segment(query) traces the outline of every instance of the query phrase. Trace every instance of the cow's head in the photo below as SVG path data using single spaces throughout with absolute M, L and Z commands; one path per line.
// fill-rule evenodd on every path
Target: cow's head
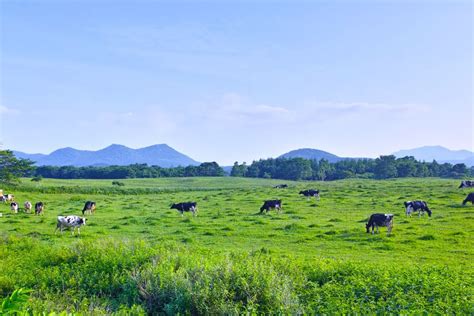
M 79 223 L 81 225 L 85 226 L 86 224 L 86 218 L 84 217 L 82 218 L 80 218 Z
M 366 233 L 370 233 L 370 226 L 368 222 L 366 225 Z
M 178 208 L 177 207 L 177 205 L 173 203 L 170 207 L 170 209 Z

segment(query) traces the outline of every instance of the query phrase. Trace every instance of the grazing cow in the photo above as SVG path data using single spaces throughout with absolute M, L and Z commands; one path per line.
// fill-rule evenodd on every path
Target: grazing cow
M 5 203 L 9 202 L 13 202 L 14 198 L 14 195 L 10 194 L 5 194 L 1 196 L 1 201 L 5 202 Z
M 170 209 L 174 209 L 178 210 L 181 214 L 183 217 L 183 213 L 186 212 L 192 212 L 193 214 L 193 216 L 197 216 L 197 211 L 198 211 L 196 202 L 183 202 L 181 203 L 175 203 L 171 205 Z
M 72 233 L 73 236 L 76 227 L 79 235 L 80 235 L 80 227 L 84 225 L 85 227 L 86 223 L 86 218 L 84 217 L 82 218 L 78 216 L 74 215 L 71 215 L 67 216 L 58 216 L 57 219 L 57 226 L 55 230 L 55 234 L 56 233 L 58 229 L 59 229 L 62 234 L 64 228 L 70 228 Z
M 32 207 L 32 203 L 28 201 L 27 200 L 24 204 L 24 206 L 25 212 L 29 213 L 31 211 Z
M 44 203 L 42 202 L 39 202 L 35 203 L 35 215 L 38 215 L 43 214 L 44 210 Z
M 271 209 L 274 209 L 278 211 L 281 211 L 282 207 L 282 200 L 266 200 L 263 205 L 260 209 L 260 213 L 263 213 L 264 209 L 267 214 Z
M 421 216 L 425 211 L 427 212 L 429 217 L 431 217 L 432 213 L 432 212 L 428 207 L 427 203 L 424 201 L 406 201 L 408 202 L 404 202 L 404 203 L 406 210 L 406 215 L 411 217 L 411 213 L 414 212 L 418 211 L 418 215 Z
M 18 203 L 14 202 L 13 201 L 10 205 L 11 212 L 12 210 L 14 213 L 18 213 L 18 209 L 19 207 Z
M 313 197 L 317 198 L 318 202 L 320 199 L 319 190 L 316 190 L 311 189 L 307 190 L 301 191 L 298 193 L 301 194 L 307 197 L 308 201 L 310 198 L 311 197 Z
M 89 214 L 93 214 L 91 213 L 95 212 L 96 207 L 96 203 L 92 201 L 87 201 L 85 204 L 83 209 L 82 212 L 83 216 L 87 211 Z
M 465 180 L 463 181 L 462 181 L 459 187 L 460 188 L 467 188 L 474 187 L 474 180 Z
M 376 213 L 371 215 L 367 224 L 366 225 L 366 232 L 368 233 L 370 232 L 370 228 L 372 228 L 372 234 L 374 234 L 374 228 L 376 228 L 378 234 L 379 230 L 379 226 L 386 226 L 387 228 L 387 235 L 390 234 L 393 226 L 393 221 L 394 215 L 392 214 L 388 214 Z
M 289 186 L 286 184 L 279 184 L 273 187 L 279 189 L 283 188 L 287 188 Z
M 472 192 L 468 194 L 464 200 L 462 204 L 462 205 L 466 205 L 467 202 L 472 202 L 470 203 L 474 204 L 474 192 Z

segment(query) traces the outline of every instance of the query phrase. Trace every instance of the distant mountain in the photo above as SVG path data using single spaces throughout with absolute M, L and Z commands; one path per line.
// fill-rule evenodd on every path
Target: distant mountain
M 474 152 L 466 150 L 451 150 L 441 146 L 426 146 L 407 150 L 401 150 L 392 154 L 398 157 L 412 156 L 416 159 L 422 161 L 431 162 L 435 160 L 440 163 L 444 163 L 447 162 L 453 164 L 464 163 L 468 166 L 474 166 Z
M 56 150 L 48 155 L 38 154 L 27 154 L 22 152 L 14 151 L 16 157 L 34 160 L 38 166 L 46 165 L 57 166 L 96 166 L 119 165 L 128 165 L 138 163 L 145 163 L 149 165 L 157 165 L 163 167 L 170 167 L 194 165 L 199 165 L 200 163 L 164 144 L 156 145 L 138 149 L 134 149 L 121 145 L 113 144 L 103 149 L 95 151 L 79 150 L 69 147 Z
M 277 158 L 302 158 L 312 160 L 318 160 L 323 159 L 327 160 L 332 163 L 345 159 L 346 159 L 324 151 L 320 150 L 307 148 L 302 148 L 304 149 L 299 149 L 291 151 L 280 156 Z

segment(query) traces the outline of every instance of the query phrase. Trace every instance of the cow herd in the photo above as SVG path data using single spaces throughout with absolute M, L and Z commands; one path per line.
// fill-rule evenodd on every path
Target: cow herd
M 383 226 L 387 227 L 387 233 L 390 234 L 393 227 L 394 214 L 375 213 L 370 216 L 366 226 L 366 232 L 374 234 L 374 230 L 379 231 L 379 227 Z M 76 228 L 80 235 L 80 227 L 86 225 L 86 218 L 72 215 L 66 216 L 57 216 L 57 224 L 55 232 L 58 230 L 62 233 L 65 228 L 70 228 L 73 235 Z M 419 200 L 409 201 L 404 202 L 406 216 L 411 216 L 412 213 L 418 212 L 418 216 L 422 215 L 426 212 L 430 218 L 432 216 L 432 212 L 425 201 Z M 191 212 L 193 216 L 197 216 L 197 202 L 181 202 L 171 204 L 170 209 L 175 209 L 183 215 L 184 212 Z M 274 200 L 265 200 L 260 209 L 260 214 L 267 213 L 271 210 L 282 211 L 282 199 L 276 199 Z M 0 189 L 0 202 L 6 203 L 10 202 L 10 210 L 16 214 L 20 209 L 19 204 L 15 202 L 13 194 L 5 194 Z M 86 201 L 82 211 L 83 216 L 87 214 L 94 214 L 97 204 L 93 201 Z M 312 196 L 319 201 L 320 197 L 319 190 L 307 189 L 299 192 L 299 194 L 305 196 L 309 200 Z M 35 215 L 42 215 L 44 212 L 44 202 L 37 202 L 34 207 Z M 474 187 L 474 181 L 469 180 L 461 181 L 459 188 Z M 467 202 L 471 202 L 474 206 L 474 192 L 470 192 L 462 202 L 464 206 Z M 30 213 L 33 206 L 29 200 L 23 204 L 25 213 Z M 273 187 L 279 189 L 288 188 L 288 184 L 280 184 Z

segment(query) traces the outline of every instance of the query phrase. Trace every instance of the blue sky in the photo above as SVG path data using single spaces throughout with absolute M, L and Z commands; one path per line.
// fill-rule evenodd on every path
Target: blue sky
M 1 37 L 0 74 L 0 140 L 2 147 L 33 153 L 47 153 L 62 147 L 96 150 L 115 143 L 137 148 L 154 144 L 165 143 L 199 161 L 215 161 L 224 164 L 277 156 L 291 150 L 305 147 L 321 149 L 342 156 L 374 157 L 399 150 L 427 145 L 440 145 L 453 149 L 473 149 L 473 9 L 471 1 L 279 1 L 214 1 L 210 2 L 118 1 L 20 1 L 6 0 L 0 2 Z

